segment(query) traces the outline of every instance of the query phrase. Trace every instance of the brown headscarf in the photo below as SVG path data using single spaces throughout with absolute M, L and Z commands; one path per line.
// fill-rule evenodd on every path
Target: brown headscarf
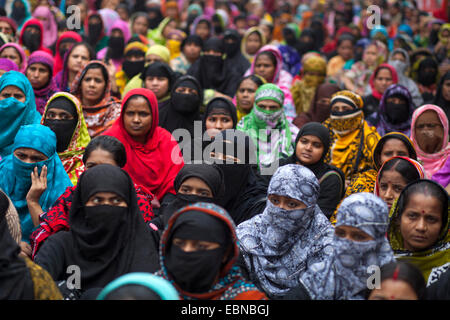
M 309 122 L 323 122 L 329 117 L 330 113 L 330 104 L 324 105 L 317 102 L 322 98 L 331 98 L 332 94 L 339 91 L 340 89 L 336 84 L 328 83 L 324 83 L 319 85 L 312 101 L 310 109 L 306 112 L 301 113 L 293 120 L 293 124 L 300 128 L 305 124 Z

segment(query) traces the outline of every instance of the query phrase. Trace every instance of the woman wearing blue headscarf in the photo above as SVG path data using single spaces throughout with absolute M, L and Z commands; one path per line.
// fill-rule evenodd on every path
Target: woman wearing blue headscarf
M 380 267 L 395 260 L 394 255 L 386 236 L 389 220 L 389 215 L 387 206 L 381 199 L 370 193 L 358 193 L 345 198 L 338 210 L 336 227 L 332 243 L 333 253 L 325 259 L 311 266 L 300 278 L 301 285 L 297 289 L 297 298 L 319 300 L 357 300 L 364 299 L 367 287 L 372 274 L 369 267 L 373 266 Z
M 274 299 L 283 296 L 292 289 L 297 287 L 302 276 L 311 265 L 326 260 L 332 252 L 332 245 L 334 229 L 317 204 L 320 189 L 319 182 L 313 172 L 303 166 L 295 164 L 288 164 L 278 168 L 270 181 L 267 193 L 268 197 L 266 207 L 262 213 L 238 225 L 236 230 L 239 241 L 240 251 L 250 278 L 269 298 Z
M 34 91 L 28 79 L 22 73 L 14 71 L 10 71 L 0 76 L 0 155 L 2 158 L 12 153 L 12 148 L 15 136 L 22 125 L 35 124 L 40 124 L 41 116 L 36 109 Z
M 32 217 L 29 212 L 27 201 L 28 196 L 33 193 L 33 197 L 40 193 L 38 205 L 42 208 L 43 211 L 47 211 L 50 207 L 66 189 L 72 184 L 56 151 L 56 136 L 50 128 L 39 124 L 26 125 L 21 127 L 16 135 L 12 149 L 13 153 L 5 157 L 0 163 L 0 187 L 11 199 L 19 214 L 21 225 L 23 242 L 29 243 L 29 238 L 33 230 L 39 223 L 39 217 Z

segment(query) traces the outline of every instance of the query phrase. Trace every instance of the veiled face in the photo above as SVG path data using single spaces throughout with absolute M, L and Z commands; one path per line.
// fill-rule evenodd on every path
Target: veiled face
M 25 103 L 26 101 L 26 97 L 22 90 L 15 86 L 6 86 L 0 93 L 0 100 L 6 99 L 12 97 L 21 102 Z
M 147 99 L 141 96 L 138 96 L 131 98 L 127 101 L 127 105 L 124 109 L 123 121 L 125 129 L 130 136 L 137 141 L 143 143 L 146 141 L 147 136 L 151 129 L 152 125 L 152 115 L 149 104 Z
M 202 180 L 196 177 L 191 177 L 183 181 L 183 182 L 178 190 L 179 193 L 189 195 L 195 195 L 204 197 L 213 198 L 213 195 L 211 190 L 209 186 Z
M 444 129 L 442 124 L 437 113 L 433 110 L 427 110 L 420 115 L 417 119 L 414 127 L 416 139 L 420 149 L 428 153 L 436 153 L 442 148 L 442 144 L 444 136 Z

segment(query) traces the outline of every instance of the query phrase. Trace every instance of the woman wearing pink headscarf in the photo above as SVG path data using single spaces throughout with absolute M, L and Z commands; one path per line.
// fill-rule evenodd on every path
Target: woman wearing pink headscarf
M 43 27 L 44 35 L 43 42 L 44 46 L 48 48 L 55 44 L 58 34 L 58 30 L 57 23 L 55 17 L 49 7 L 43 6 L 38 6 L 33 13 L 33 17 L 41 20 Z
M 24 50 L 23 49 L 20 45 L 16 43 L 10 42 L 11 43 L 7 43 L 0 47 L 0 58 L 5 58 L 9 59 L 14 62 L 15 62 L 19 69 L 19 72 L 24 73 L 27 67 L 27 57 Z
M 411 139 L 418 156 L 418 158 L 422 163 L 428 176 L 430 177 L 440 169 L 443 167 L 450 154 L 450 145 L 448 140 L 449 136 L 448 132 L 449 126 L 449 122 L 445 113 L 440 107 L 431 104 L 427 104 L 415 110 L 412 116 L 411 131 Z

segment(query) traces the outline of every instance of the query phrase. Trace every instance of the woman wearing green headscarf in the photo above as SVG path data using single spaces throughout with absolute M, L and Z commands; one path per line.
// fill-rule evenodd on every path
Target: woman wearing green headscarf
M 299 129 L 288 121 L 283 109 L 284 95 L 283 91 L 275 84 L 268 83 L 259 87 L 255 94 L 255 103 L 251 113 L 242 118 L 236 128 L 246 133 L 250 136 L 257 147 L 257 152 L 258 164 L 262 167 L 268 166 L 281 158 L 288 158 L 294 151 L 294 147 L 292 143 L 298 133 Z
M 12 153 L 12 149 L 15 136 L 22 125 L 32 124 L 36 124 L 40 123 L 41 117 L 40 113 L 36 109 L 35 98 L 33 89 L 30 82 L 22 73 L 15 71 L 10 71 L 1 75 L 0 82 L 0 155 L 2 158 Z
M 173 28 L 170 26 L 170 22 L 174 20 L 170 17 L 166 17 L 159 25 L 156 29 L 150 30 L 149 30 L 147 34 L 147 38 L 157 44 L 165 45 L 166 41 L 166 37 L 170 32 Z

